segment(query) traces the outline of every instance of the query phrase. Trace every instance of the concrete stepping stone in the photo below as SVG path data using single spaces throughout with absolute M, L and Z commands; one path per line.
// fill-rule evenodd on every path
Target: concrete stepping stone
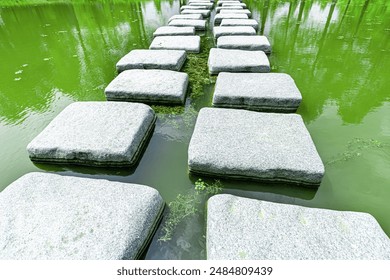
M 211 48 L 208 61 L 209 73 L 212 74 L 217 74 L 220 72 L 252 72 L 265 73 L 270 72 L 270 64 L 268 59 L 266 55 L 263 51 L 252 51 L 238 50 L 215 48 Z
M 214 2 L 214 0 L 191 0 L 187 1 L 187 3 L 188 5 L 194 3 L 209 3 L 213 4 Z
M 169 22 L 169 26 L 186 27 L 193 27 L 197 30 L 205 30 L 206 28 L 206 20 L 198 20 L 180 19 L 176 19 Z
M 191 53 L 199 53 L 200 51 L 200 37 L 198 36 L 159 36 L 154 38 L 150 46 L 150 49 L 163 49 L 180 50 L 184 50 Z
M 212 7 L 208 6 L 200 6 L 194 5 L 196 6 L 192 5 L 184 5 L 180 7 L 180 9 L 181 11 L 186 9 L 189 10 L 208 10 Z
M 188 155 L 188 163 L 190 172 L 215 177 L 250 180 L 269 181 L 273 182 L 278 181 L 309 185 L 310 186 L 319 185 L 324 174 L 324 166 L 311 138 L 300 115 L 294 114 L 265 113 L 234 109 L 214 108 L 204 108 L 200 110 L 189 146 Z
M 241 2 L 242 1 L 232 0 L 220 0 L 217 2 L 217 6 L 222 6 L 224 4 L 240 4 Z
M 137 103 L 115 102 L 75 102 L 66 107 L 58 116 L 53 119 L 45 129 L 28 144 L 27 149 L 31 161 L 61 164 L 71 164 L 97 166 L 131 166 L 137 163 L 142 151 L 154 128 L 155 118 L 154 112 L 148 105 Z M 141 71 L 139 70 L 127 70 L 131 71 Z
M 209 9 L 211 9 L 213 7 L 214 3 L 205 1 L 201 2 L 191 2 L 187 5 L 192 6 L 204 6 L 208 8 Z
M 258 23 L 256 20 L 252 19 L 222 19 L 220 26 L 249 26 L 253 27 L 256 31 L 258 28 Z
M 140 49 L 138 50 L 133 50 L 122 58 L 119 61 L 116 65 L 117 72 L 120 72 L 131 69 L 162 69 L 167 70 L 180 71 L 186 59 L 186 52 L 182 50 L 148 50 Z
M 244 35 L 249 36 L 256 35 L 256 31 L 253 27 L 249 26 L 214 26 L 213 31 L 214 35 L 214 39 L 218 39 L 220 36 L 239 35 Z
M 186 9 L 181 11 L 181 14 L 200 14 L 204 17 L 209 17 L 210 15 L 210 10 L 206 9 L 198 10 L 192 10 Z
M 219 6 L 217 7 L 216 8 L 216 12 L 218 13 L 222 10 L 239 10 L 244 8 L 240 6 Z
M 250 10 L 246 9 L 236 9 L 234 10 L 221 9 L 219 13 L 222 14 L 245 14 L 249 17 L 251 17 L 251 13 Z
M 222 7 L 235 6 L 240 6 L 245 8 L 248 6 L 244 3 L 237 3 L 237 1 L 235 2 L 230 2 L 222 3 Z
M 1 231 L 0 240 L 0 260 L 109 260 L 136 259 L 140 258 L 154 233 L 159 222 L 164 205 L 162 198 L 157 190 L 147 186 L 109 181 L 100 179 L 93 179 L 36 172 L 25 175 L 14 182 L 0 193 L 0 227 Z
M 263 51 L 268 54 L 271 53 L 271 47 L 270 43 L 267 38 L 267 37 L 259 35 L 254 35 L 256 36 L 222 36 L 217 39 L 217 47 L 220 48 L 231 49 L 254 50 L 259 50 Z
M 150 103 L 177 104 L 184 104 L 186 94 L 188 85 L 188 74 L 180 72 L 165 70 L 128 70 L 121 73 L 109 84 L 105 90 L 105 93 L 107 100 L 121 101 L 132 101 Z
M 220 107 L 226 107 L 261 111 L 284 112 L 295 112 L 299 106 L 302 99 L 301 94 L 294 81 L 289 75 L 281 73 L 220 73 L 217 79 L 213 99 L 213 106 Z
M 300 206 L 276 203 L 240 197 L 226 194 L 212 196 L 207 202 L 207 260 L 237 260 L 241 259 L 256 260 L 390 260 L 390 241 L 374 217 L 367 213 L 310 208 Z
M 203 16 L 200 14 L 181 14 L 179 15 L 175 15 L 169 18 L 168 23 L 173 20 L 178 19 L 203 19 Z
M 167 36 L 186 35 L 195 35 L 195 27 L 191 26 L 183 26 L 185 27 L 177 26 L 161 26 L 163 27 L 159 27 L 153 34 L 154 37 L 159 36 Z
M 219 25 L 223 19 L 248 19 L 248 16 L 245 14 L 236 14 L 230 13 L 232 14 L 224 14 L 218 13 L 220 14 L 216 14 L 214 18 L 214 25 Z

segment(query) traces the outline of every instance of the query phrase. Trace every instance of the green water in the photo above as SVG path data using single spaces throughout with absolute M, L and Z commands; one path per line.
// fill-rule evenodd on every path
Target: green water
M 0 190 L 22 175 L 32 171 L 53 171 L 66 174 L 145 184 L 157 188 L 168 203 L 180 195 L 194 194 L 194 182 L 199 178 L 190 176 L 187 171 L 187 150 L 197 112 L 201 107 L 210 106 L 213 85 L 204 71 L 205 53 L 192 58 L 185 69 L 191 72 L 193 97 L 188 100 L 185 109 L 177 115 L 160 114 L 153 136 L 138 166 L 132 170 L 85 168 L 66 166 L 35 165 L 30 163 L 25 147 L 64 107 L 73 102 L 87 100 L 104 100 L 103 88 L 115 77 L 115 62 L 131 49 L 149 47 L 154 29 L 166 24 L 168 18 L 179 12 L 179 1 L 78 1 L 74 4 L 65 3 L 0 7 Z M 273 71 L 289 73 L 295 80 L 302 93 L 303 101 L 298 111 L 303 117 L 326 167 L 326 173 L 319 190 L 283 185 L 223 181 L 223 192 L 272 201 L 316 207 L 367 212 L 375 216 L 386 233 L 390 236 L 390 171 L 390 2 L 383 0 L 306 1 L 302 0 L 288 1 L 257 0 L 245 1 L 260 25 L 260 33 L 269 36 L 274 51 L 270 57 Z M 204 200 L 196 205 L 198 212 L 186 218 L 176 229 L 170 241 L 163 242 L 156 240 L 163 234 L 160 227 L 145 257 L 149 259 L 196 259 L 205 257 L 204 224 Z M 206 33 L 201 41 L 204 49 L 211 41 Z

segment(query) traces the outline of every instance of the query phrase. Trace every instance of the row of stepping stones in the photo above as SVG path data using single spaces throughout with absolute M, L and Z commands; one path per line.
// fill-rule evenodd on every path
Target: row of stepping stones
M 271 51 L 270 43 L 265 36 L 256 35 L 258 23 L 255 19 L 249 19 L 251 13 L 241 1 L 222 0 L 217 3 L 217 13 L 214 19 L 213 33 L 217 48 L 210 49 L 208 65 L 210 74 L 218 74 L 213 97 L 213 106 L 223 108 L 204 108 L 200 110 L 188 150 L 188 164 L 191 172 L 210 176 L 236 179 L 289 182 L 308 185 L 319 185 L 324 174 L 324 166 L 308 131 L 300 115 L 294 113 L 300 105 L 302 98 L 300 92 L 290 75 L 279 73 L 270 73 L 270 64 L 267 56 Z M 275 203 L 223 194 L 211 197 L 208 202 L 207 211 L 207 259 L 390 259 L 390 241 L 377 222 L 371 215 L 364 213 L 336 211 Z

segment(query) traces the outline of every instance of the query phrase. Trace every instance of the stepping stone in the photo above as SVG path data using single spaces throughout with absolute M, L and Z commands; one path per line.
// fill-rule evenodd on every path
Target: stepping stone
M 177 104 L 184 104 L 186 94 L 188 85 L 188 74 L 179 72 L 166 70 L 128 70 L 121 73 L 109 84 L 105 90 L 105 93 L 107 100 L 121 101 L 132 101 L 150 103 Z
M 300 115 L 294 114 L 265 113 L 234 109 L 212 108 L 204 108 L 200 110 L 189 146 L 188 155 L 188 161 L 189 169 L 192 173 L 216 177 L 235 179 L 266 181 L 276 181 L 303 184 L 311 186 L 319 185 L 324 174 L 324 166 L 311 138 Z
M 240 9 L 236 10 L 238 9 L 233 10 L 221 9 L 220 12 L 220 14 L 245 14 L 249 17 L 251 17 L 251 13 L 250 10 L 246 9 Z
M 187 14 L 183 15 L 181 14 L 179 15 L 175 15 L 169 18 L 168 22 L 169 22 L 176 19 L 203 19 L 203 16 L 200 14 Z
M 188 5 L 184 5 L 180 7 L 180 9 L 181 11 L 186 9 L 189 10 L 200 10 L 204 9 L 202 10 L 210 9 L 210 7 L 208 6 L 198 6 Z
M 148 106 L 144 104 L 120 102 L 75 102 L 66 107 L 43 131 L 28 144 L 27 149 L 30 159 L 37 162 L 46 162 L 60 164 L 72 164 L 96 166 L 132 166 L 137 162 L 144 147 L 152 132 L 155 121 L 154 111 Z M 140 70 L 144 71 L 157 71 L 155 70 Z M 141 71 L 139 70 L 126 70 L 130 71 Z
M 289 75 L 280 73 L 219 73 L 216 83 L 213 100 L 213 106 L 220 107 L 226 107 L 242 109 L 246 109 L 260 111 L 287 112 L 295 112 L 299 106 L 302 99 L 301 94 L 294 81 Z
M 210 15 L 210 10 L 206 9 L 198 10 L 192 10 L 186 9 L 181 11 L 181 14 L 200 14 L 204 17 L 209 17 Z
M 237 260 L 241 259 L 256 260 L 367 260 L 390 260 L 390 241 L 374 217 L 367 213 L 310 208 L 306 207 L 262 201 L 225 194 L 212 196 L 207 202 L 207 260 Z
M 184 50 L 193 53 L 199 53 L 200 51 L 200 37 L 198 36 L 159 36 L 154 38 L 150 46 L 150 49 L 163 49 Z
M 205 2 L 191 2 L 187 5 L 192 6 L 204 6 L 208 8 L 209 9 L 211 9 L 212 8 L 214 4 L 212 2 L 208 2 L 204 1 Z
M 241 1 L 233 0 L 221 0 L 217 2 L 217 6 L 222 6 L 224 4 L 236 4 L 236 5 L 241 3 Z
M 181 50 L 145 50 L 141 49 L 139 50 L 133 50 L 122 58 L 119 61 L 116 65 L 117 71 L 120 72 L 131 69 L 161 69 L 179 71 L 182 67 L 186 59 L 186 52 Z
M 195 35 L 195 28 L 192 26 L 176 27 L 178 26 L 161 26 L 163 27 L 159 27 L 153 34 L 154 37 L 159 36 L 167 36 L 186 35 Z
M 237 3 L 237 1 L 235 2 L 230 2 L 222 3 L 222 7 L 237 6 L 243 7 L 245 8 L 247 7 L 245 3 Z
M 216 12 L 218 13 L 222 10 L 239 10 L 244 8 L 240 6 L 218 6 L 220 7 L 216 7 Z
M 235 50 L 216 48 L 211 48 L 208 61 L 209 73 L 212 74 L 217 74 L 220 72 L 256 72 L 265 73 L 270 72 L 270 64 L 268 59 L 266 55 L 263 51 L 253 51 Z
M 139 259 L 153 235 L 158 225 L 164 205 L 163 201 L 157 190 L 147 186 L 103 180 L 34 172 L 23 176 L 14 182 L 0 193 L 0 227 L 1 231 L 0 240 L 0 260 L 108 260 Z
M 177 19 L 175 20 L 171 20 L 173 21 L 169 22 L 169 26 L 188 27 L 193 27 L 197 30 L 205 30 L 206 28 L 206 20 L 197 20 L 181 19 Z
M 214 39 L 218 39 L 220 36 L 239 35 L 244 35 L 249 36 L 256 35 L 256 31 L 253 27 L 249 26 L 214 26 L 213 31 L 214 35 Z
M 217 39 L 217 47 L 220 48 L 231 49 L 254 50 L 261 50 L 265 52 L 266 53 L 271 53 L 271 46 L 266 36 L 254 35 L 256 36 L 222 36 Z
M 223 26 L 250 26 L 254 28 L 256 31 L 258 28 L 258 23 L 256 20 L 252 19 L 223 19 L 220 25 Z
M 213 4 L 214 0 L 209 0 L 211 1 L 207 0 L 190 0 L 186 3 L 188 3 L 188 5 L 194 3 L 198 4 L 199 3 L 209 3 Z
M 216 14 L 214 18 L 214 25 L 219 25 L 223 19 L 248 19 L 248 16 L 245 14 L 224 14 L 218 13 L 220 14 Z

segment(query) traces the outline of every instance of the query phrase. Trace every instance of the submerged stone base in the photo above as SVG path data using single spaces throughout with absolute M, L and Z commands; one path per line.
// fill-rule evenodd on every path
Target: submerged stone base
M 238 260 L 242 259 L 255 260 L 390 260 L 390 241 L 377 222 L 370 214 L 363 213 L 310 208 L 292 205 L 281 204 L 223 194 L 214 196 L 209 199 L 207 207 L 207 259 L 214 260 Z
M 180 50 L 184 50 L 191 53 L 199 53 L 200 51 L 200 36 L 159 36 L 154 38 L 150 46 L 150 49 L 163 49 Z
M 8 186 L 0 195 L 0 260 L 115 260 L 140 258 L 144 250 L 148 244 L 158 224 L 164 204 L 162 199 L 157 190 L 146 186 L 108 181 L 99 179 L 92 179 L 58 175 L 46 173 L 29 173 Z

